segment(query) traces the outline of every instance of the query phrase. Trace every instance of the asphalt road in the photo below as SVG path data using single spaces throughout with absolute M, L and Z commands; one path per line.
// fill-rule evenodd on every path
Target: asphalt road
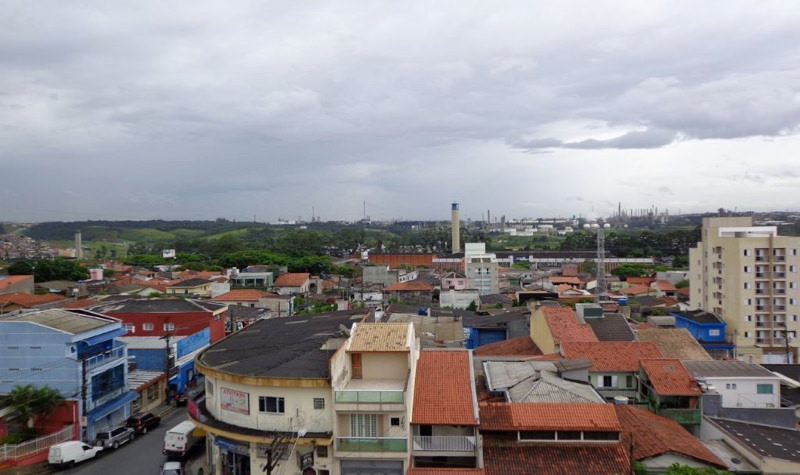
M 164 435 L 168 429 L 187 419 L 185 408 L 179 408 L 162 419 L 159 427 L 143 435 L 139 435 L 132 441 L 121 446 L 116 450 L 112 449 L 101 451 L 98 458 L 83 462 L 71 469 L 61 470 L 54 473 L 73 475 L 105 475 L 109 474 L 120 475 L 159 475 L 161 466 L 167 458 L 162 453 Z

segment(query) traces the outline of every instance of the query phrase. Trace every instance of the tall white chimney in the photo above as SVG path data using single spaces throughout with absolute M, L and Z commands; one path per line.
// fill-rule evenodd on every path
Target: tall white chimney
M 82 235 L 80 230 L 79 230 L 75 232 L 75 246 L 76 250 L 75 255 L 76 259 L 82 259 L 83 257 L 82 239 Z
M 460 226 L 459 207 L 459 203 L 452 203 L 451 210 L 452 241 L 452 253 L 456 253 L 460 252 Z

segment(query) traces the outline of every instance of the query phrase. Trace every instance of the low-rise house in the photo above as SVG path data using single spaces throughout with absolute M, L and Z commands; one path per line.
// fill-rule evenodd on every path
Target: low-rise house
M 641 397 L 647 402 L 651 410 L 675 421 L 686 427 L 694 427 L 699 425 L 701 421 L 700 401 L 701 391 L 697 383 L 685 369 L 680 360 L 664 358 L 666 359 L 657 359 L 641 360 L 641 369 L 639 375 Z
M 591 327 L 593 332 L 599 341 L 634 341 L 636 338 L 626 318 L 622 315 L 618 313 L 610 313 L 606 314 L 601 314 L 600 317 L 589 317 L 585 318 L 585 322 Z
M 478 314 L 471 312 L 463 312 L 458 314 L 463 322 L 463 332 L 464 348 L 475 349 L 483 345 L 521 336 L 529 335 L 528 323 L 529 315 L 526 310 L 510 311 L 500 310 L 485 312 L 489 314 Z
M 692 311 L 674 311 L 669 314 L 675 318 L 675 324 L 676 328 L 684 328 L 700 343 L 703 348 L 717 359 L 729 358 L 733 357 L 734 346 L 732 342 L 726 341 L 725 323 L 723 319 L 713 313 L 700 310 L 694 310 Z
M 271 293 L 255 289 L 236 289 L 215 297 L 210 300 L 222 303 L 226 305 L 237 305 L 253 307 L 260 307 L 260 302 L 262 298 L 272 295 L 277 295 Z
M 66 301 L 66 297 L 56 294 L 46 294 L 42 295 L 14 292 L 16 293 L 0 294 L 0 314 L 9 313 L 25 309 L 45 309 L 58 307 Z
M 441 287 L 442 291 L 449 290 L 463 290 L 467 288 L 467 280 L 466 276 L 462 273 L 456 272 L 449 272 L 443 276 L 441 280 Z
M 768 370 L 758 365 L 735 360 L 714 360 L 712 361 L 684 361 L 683 364 L 689 374 L 699 382 L 709 386 L 714 386 L 717 392 L 722 395 L 722 407 L 729 408 L 780 408 L 780 378 Z
M 664 357 L 682 360 L 709 361 L 713 359 L 711 357 L 699 343 L 685 328 L 642 328 L 637 331 L 639 341 L 654 343 Z
M 589 325 L 578 322 L 575 312 L 571 308 L 564 306 L 541 306 L 533 312 L 531 317 L 530 332 L 531 337 L 535 344 L 544 354 L 557 353 L 561 351 L 561 345 L 565 342 L 594 342 L 598 341 Z
M 273 287 L 276 293 L 280 295 L 292 295 L 303 294 L 309 291 L 311 281 L 311 277 L 309 273 L 284 273 L 277 278 L 273 284 Z
M 33 294 L 34 292 L 34 279 L 33 275 L 11 275 L 9 276 L 0 276 L 0 294 L 13 293 L 15 292 Z
M 142 412 L 150 412 L 160 405 L 165 403 L 165 399 L 167 391 L 166 382 L 166 374 L 162 371 L 132 370 L 128 372 L 128 382 L 130 390 L 137 394 L 137 398 L 131 402 L 131 414 Z
M 530 337 L 531 336 L 521 336 L 484 345 L 477 347 L 474 352 L 475 356 L 540 356 L 543 354 Z
M 481 467 L 481 458 L 478 428 L 479 422 L 478 408 L 471 354 L 467 351 L 427 350 L 420 352 L 416 371 L 411 428 L 412 435 L 411 452 L 413 467 L 473 469 Z
M 383 289 L 384 299 L 392 301 L 418 305 L 428 305 L 432 302 L 433 288 L 430 284 L 417 281 L 397 283 L 388 286 Z
M 618 292 L 625 295 L 630 298 L 639 296 L 654 295 L 655 291 L 648 286 L 644 285 L 631 285 L 620 288 Z
M 678 464 L 702 470 L 706 468 L 717 469 L 728 469 L 723 461 L 714 454 L 677 422 L 649 411 L 628 405 L 616 405 L 615 408 L 624 434 L 631 439 L 632 455 L 634 461 L 643 464 L 648 473 L 661 473 L 674 464 Z
M 586 475 L 602 474 L 606 475 L 631 473 L 631 466 L 627 445 L 621 442 L 621 427 L 613 405 L 593 403 L 486 403 L 480 405 L 480 429 L 483 440 L 484 469 L 486 474 L 533 473 L 544 473 L 556 475 L 572 475 L 578 473 Z
M 199 297 L 210 297 L 211 295 L 212 282 L 206 279 L 198 278 L 191 278 L 167 286 L 166 293 L 170 295 L 179 295 Z
M 673 283 L 667 280 L 657 280 L 650 284 L 650 286 L 655 292 L 655 297 L 664 297 L 677 298 L 677 289 Z
M 478 290 L 452 290 L 454 289 L 446 290 L 443 289 L 439 295 L 439 304 L 441 308 L 461 309 L 462 310 L 466 309 L 473 305 L 477 308 L 481 303 L 481 297 Z
M 617 396 L 625 397 L 635 400 L 639 400 L 639 377 L 640 361 L 645 359 L 660 358 L 663 356 L 654 343 L 636 341 L 631 342 L 606 341 L 602 342 L 578 342 L 570 341 L 561 344 L 561 355 L 568 359 L 588 359 L 593 363 L 589 371 L 590 382 L 606 399 L 612 399 Z

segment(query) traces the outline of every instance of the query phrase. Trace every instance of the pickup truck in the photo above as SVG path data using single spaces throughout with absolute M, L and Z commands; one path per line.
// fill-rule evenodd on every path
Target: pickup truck
M 111 448 L 116 449 L 121 445 L 134 439 L 135 435 L 135 432 L 133 428 L 125 427 L 119 427 L 112 430 L 100 432 L 97 434 L 94 446 L 100 446 L 104 448 Z

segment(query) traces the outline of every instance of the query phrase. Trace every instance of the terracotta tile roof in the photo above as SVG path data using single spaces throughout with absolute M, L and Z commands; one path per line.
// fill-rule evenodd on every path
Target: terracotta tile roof
M 6 276 L 0 280 L 0 292 L 2 292 L 5 288 L 9 287 L 14 284 L 22 282 L 26 280 L 30 280 L 33 281 L 33 275 L 9 275 L 11 276 Z
M 485 431 L 550 430 L 616 431 L 620 430 L 620 425 L 612 404 L 596 403 L 482 403 L 479 408 L 480 412 L 480 430 Z
M 663 396 L 667 395 L 676 396 L 699 396 L 701 392 L 697 383 L 689 374 L 678 359 L 651 359 L 649 360 L 642 360 L 641 364 L 651 384 L 659 396 Z
M 410 282 L 399 283 L 401 282 L 394 283 L 388 286 L 383 289 L 385 291 L 416 291 L 429 292 L 433 290 L 433 287 L 429 284 L 424 282 L 414 281 L 408 281 Z
M 181 273 L 181 278 L 187 278 L 194 277 L 204 279 L 211 279 L 217 277 L 225 277 L 218 271 L 196 271 L 188 270 Z
M 86 298 L 86 299 L 71 300 L 59 306 L 64 309 L 83 309 L 98 305 L 100 304 L 100 301 L 95 300 Z
M 666 280 L 656 280 L 651 286 L 656 288 L 662 291 L 671 291 L 673 292 L 678 290 L 670 281 Z
M 48 294 L 40 295 L 24 293 L 16 293 L 4 294 L 0 295 L 0 304 L 6 305 L 11 304 L 26 308 L 31 308 L 37 306 L 60 301 L 68 299 L 66 297 L 56 294 Z
M 596 342 L 597 338 L 589 325 L 578 323 L 575 313 L 570 307 L 542 307 L 541 310 L 546 320 L 554 339 L 554 342 L 558 344 L 569 341 Z
M 408 331 L 409 323 L 356 323 L 356 328 L 353 334 L 348 351 L 353 352 L 409 352 Z
M 541 351 L 529 336 L 521 336 L 477 347 L 474 351 L 475 356 L 537 356 L 542 355 Z
M 647 294 L 653 290 L 648 286 L 642 285 L 632 285 L 630 286 L 624 287 L 619 290 L 620 293 L 628 295 L 636 295 Z
M 626 282 L 632 285 L 638 285 L 649 286 L 655 279 L 652 277 L 641 277 L 631 276 L 626 279 Z
M 679 301 L 673 298 L 664 296 L 659 299 L 660 300 L 667 306 L 671 307 L 672 306 L 676 305 Z
M 566 284 L 581 285 L 582 283 L 578 277 L 574 276 L 551 276 L 549 281 L 553 284 Z
M 677 289 L 677 295 L 682 296 L 689 297 L 690 295 L 690 288 L 688 287 L 684 287 Z
M 635 461 L 640 461 L 653 457 L 669 453 L 680 454 L 714 466 L 720 468 L 726 468 L 723 462 L 677 422 L 645 410 L 626 405 L 614 406 L 616 410 L 625 434 L 632 438 L 633 456 Z
M 273 286 L 278 287 L 299 287 L 303 286 L 310 277 L 310 273 L 286 273 L 281 275 L 274 281 Z
M 254 289 L 236 289 L 210 299 L 213 301 L 257 301 L 261 298 L 270 295 L 270 293 Z
M 412 467 L 407 470 L 407 475 L 447 475 L 451 474 L 456 475 L 481 475 L 485 474 L 484 469 L 474 468 L 424 468 Z
M 448 351 L 427 350 L 420 352 L 417 364 L 414 393 L 414 403 L 411 424 L 476 426 L 478 422 L 474 409 L 473 392 L 473 383 L 470 374 L 472 370 L 471 358 L 468 351 Z
M 713 360 L 707 352 L 685 328 L 645 328 L 640 325 L 637 330 L 639 341 L 644 342 L 652 342 L 657 346 L 664 357 L 685 360 Z
M 138 284 L 146 287 L 151 288 L 161 293 L 166 293 L 166 288 L 172 283 L 168 281 L 151 280 L 149 281 L 145 281 L 137 282 Z
M 591 372 L 638 372 L 641 359 L 661 358 L 662 354 L 654 343 L 637 341 L 630 342 L 626 341 L 604 341 L 602 342 L 570 342 L 562 343 L 561 348 L 562 354 L 569 359 L 589 359 L 592 363 Z
M 615 475 L 631 473 L 631 465 L 627 449 L 621 444 L 607 444 L 599 445 L 577 444 L 561 445 L 522 443 L 490 437 L 485 437 L 483 450 L 485 474 L 490 475 L 530 474 L 565 475 Z

